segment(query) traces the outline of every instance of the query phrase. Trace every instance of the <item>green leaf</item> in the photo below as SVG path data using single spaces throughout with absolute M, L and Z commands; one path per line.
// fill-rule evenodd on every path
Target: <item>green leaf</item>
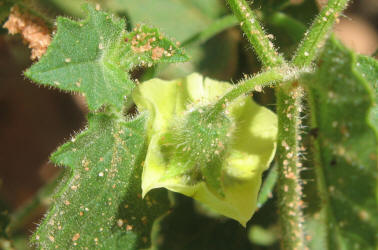
M 140 110 L 145 110 L 150 113 L 148 128 L 149 145 L 142 177 L 142 183 L 143 195 L 153 189 L 162 187 L 194 198 L 221 214 L 239 221 L 243 226 L 250 219 L 256 207 L 257 194 L 261 181 L 261 174 L 269 165 L 275 152 L 277 125 L 276 117 L 271 111 L 256 104 L 248 97 L 240 98 L 228 104 L 224 117 L 212 114 L 212 105 L 232 87 L 230 83 L 215 81 L 195 73 L 185 78 L 171 81 L 165 81 L 158 79 L 152 79 L 138 86 L 133 93 L 133 98 Z M 198 115 L 197 125 L 194 124 Z
M 356 69 L 360 74 L 369 84 L 374 93 L 374 96 L 375 102 L 373 106 L 370 111 L 370 119 L 377 133 L 378 133 L 378 61 L 371 57 L 360 55 L 359 54 L 357 58 Z
M 33 242 L 39 247 L 45 249 L 69 249 L 77 247 L 81 249 L 138 249 L 149 246 L 150 231 L 155 218 L 167 210 L 169 203 L 165 192 L 156 192 L 142 199 L 141 192 L 141 184 L 142 162 L 145 156 L 145 139 L 144 135 L 145 121 L 145 116 L 141 116 L 131 121 L 118 120 L 114 117 L 103 114 L 89 115 L 89 128 L 61 147 L 52 156 L 52 161 L 60 165 L 65 165 L 71 168 L 57 193 L 55 202 L 37 231 L 33 236 Z
M 373 94 L 368 82 L 376 73 L 377 65 L 375 60 L 367 59 L 362 63 L 362 58 L 346 49 L 334 39 L 330 39 L 321 55 L 319 62 L 320 67 L 307 79 L 311 105 L 313 129 L 317 131 L 315 157 L 316 161 L 315 169 L 320 196 L 322 200 L 320 218 L 327 231 L 325 242 L 329 249 L 375 249 L 376 237 L 376 229 L 378 225 L 378 213 L 376 197 L 377 173 L 377 136 L 368 121 L 370 110 L 374 104 Z
M 87 19 L 80 21 L 73 21 L 67 18 L 59 17 L 57 21 L 57 32 L 45 55 L 24 74 L 37 83 L 53 86 L 65 90 L 83 93 L 87 99 L 90 110 L 96 110 L 103 105 L 112 105 L 120 111 L 125 101 L 129 103 L 128 98 L 134 86 L 128 71 L 137 66 L 142 65 L 151 66 L 158 62 L 176 62 L 185 61 L 187 58 L 177 46 L 161 35 L 157 29 L 140 26 L 130 33 L 125 32 L 125 22 L 106 13 L 95 9 L 90 5 L 85 5 L 85 9 L 88 14 Z
M 260 208 L 271 198 L 278 178 L 277 165 L 274 165 L 269 171 L 269 172 L 264 180 L 258 196 L 257 207 Z
M 306 222 L 305 220 L 306 231 L 311 237 L 310 241 L 308 243 L 309 249 L 316 250 L 322 250 L 327 249 L 327 241 L 326 243 L 327 235 L 327 226 L 324 222 L 323 224 L 324 218 L 322 218 L 323 214 L 323 212 L 321 212 L 315 216 L 311 217 L 307 217 Z
M 168 35 L 176 38 L 180 41 L 184 41 L 193 35 L 201 31 L 210 24 L 216 18 L 222 13 L 223 8 L 221 3 L 217 0 L 158 0 L 113 0 L 106 3 L 108 6 L 119 11 L 126 11 L 134 24 L 142 22 L 159 28 Z

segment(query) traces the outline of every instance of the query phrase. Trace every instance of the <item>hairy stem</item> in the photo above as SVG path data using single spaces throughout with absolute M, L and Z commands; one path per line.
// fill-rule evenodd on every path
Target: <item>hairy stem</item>
M 227 104 L 231 102 L 240 96 L 252 91 L 263 86 L 271 85 L 273 83 L 281 81 L 286 78 L 285 73 L 280 68 L 275 68 L 259 74 L 249 79 L 238 84 L 232 89 L 228 92 L 220 99 L 218 101 L 214 106 L 214 110 L 219 111 L 223 111 Z
M 273 44 L 270 40 L 271 36 L 266 34 L 261 26 L 258 21 L 255 14 L 249 7 L 248 3 L 244 0 L 227 0 L 227 1 L 233 12 L 236 16 L 240 22 L 241 27 L 254 49 L 257 55 L 265 67 L 271 67 L 281 65 L 285 63 L 284 59 L 275 49 Z
M 326 38 L 334 23 L 337 21 L 340 14 L 346 7 L 349 0 L 329 0 L 327 4 L 321 11 L 314 21 L 310 29 L 306 32 L 304 37 L 292 61 L 294 65 L 299 66 L 305 67 L 310 65 L 312 61 L 316 58 L 317 53 L 322 46 L 324 41 Z
M 301 199 L 302 192 L 301 189 L 300 169 L 302 165 L 300 161 L 300 123 L 301 101 L 303 89 L 295 81 L 291 87 L 281 87 L 277 88 L 277 108 L 279 128 L 278 135 L 278 161 L 279 167 L 278 194 L 282 235 L 282 249 L 303 249 L 307 246 L 304 238 L 303 221 L 303 203 Z M 305 37 L 292 61 L 295 66 L 305 67 L 310 65 L 315 58 L 317 50 L 321 47 L 321 43 L 323 42 L 341 10 L 343 10 L 347 2 L 346 0 L 330 0 L 318 16 L 309 31 L 306 32 Z
M 277 86 L 276 90 L 277 102 L 278 128 L 278 189 L 279 213 L 281 225 L 282 236 L 282 249 L 301 249 L 305 248 L 305 244 L 303 227 L 302 197 L 301 192 L 299 168 L 300 167 L 299 156 L 298 138 L 299 134 L 299 115 L 301 108 L 301 91 L 294 85 L 281 84 Z M 263 30 L 257 21 L 253 13 L 244 0 L 227 0 L 235 14 L 241 22 L 241 25 L 248 38 L 265 67 L 269 67 L 286 64 L 284 60 L 275 50 L 273 45 L 270 41 L 268 36 L 264 34 Z
M 321 11 L 314 21 L 310 29 L 306 32 L 304 37 L 292 61 L 295 66 L 300 66 L 304 67 L 309 66 L 316 57 L 318 52 L 327 36 L 329 32 L 333 25 L 338 19 L 339 14 L 344 10 L 348 3 L 348 0 L 329 0 L 327 4 Z M 324 176 L 322 170 L 319 167 L 315 168 L 316 174 L 320 180 L 318 184 L 320 198 L 323 204 L 328 204 L 329 200 L 328 193 L 324 184 Z M 322 211 L 322 218 L 324 221 L 328 221 L 327 226 L 331 225 L 329 220 L 331 211 L 327 210 Z M 319 150 L 316 144 L 314 150 Z M 316 122 L 313 116 L 312 118 L 312 122 Z M 320 159 L 315 159 L 319 163 Z M 335 240 L 329 238 L 328 235 L 328 240 Z M 299 206 L 302 204 L 298 204 Z M 311 95 L 310 98 L 311 101 Z
M 277 100 L 278 128 L 278 145 L 277 149 L 278 171 L 278 184 L 277 188 L 279 213 L 280 218 L 282 239 L 281 241 L 282 249 L 304 249 L 306 245 L 303 224 L 304 218 L 302 208 L 303 210 L 302 192 L 300 174 L 300 169 L 302 165 L 300 161 L 300 117 L 302 92 L 301 88 L 297 86 L 297 82 L 293 82 L 289 85 L 281 86 L 277 88 L 276 92 Z
M 303 226 L 303 206 L 300 173 L 301 164 L 300 159 L 301 152 L 300 151 L 300 113 L 302 110 L 301 102 L 303 90 L 296 81 L 289 84 L 284 84 L 278 85 L 276 89 L 277 103 L 278 127 L 278 190 L 279 214 L 281 223 L 282 239 L 282 249 L 305 249 L 306 245 Z M 294 66 L 301 67 L 308 67 L 315 58 L 316 53 L 339 14 L 345 7 L 348 1 L 346 0 L 330 0 L 315 20 L 311 28 L 306 34 L 293 60 Z M 282 66 L 285 62 L 281 55 L 276 52 L 273 45 L 257 21 L 254 13 L 250 10 L 248 5 L 245 0 L 228 0 L 229 4 L 241 23 L 242 28 L 256 52 L 262 63 L 265 67 Z

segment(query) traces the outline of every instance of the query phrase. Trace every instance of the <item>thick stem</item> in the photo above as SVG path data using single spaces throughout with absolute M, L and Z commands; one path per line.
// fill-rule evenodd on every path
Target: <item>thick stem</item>
M 302 191 L 300 177 L 300 170 L 302 165 L 300 161 L 300 119 L 302 88 L 298 87 L 296 82 L 291 83 L 293 84 L 278 87 L 276 92 L 277 100 L 278 128 L 278 145 L 277 149 L 278 171 L 278 184 L 277 188 L 278 198 L 279 213 L 281 225 L 281 231 L 282 237 L 281 241 L 282 249 L 305 249 L 306 245 L 304 234 L 303 221 L 304 223 L 303 210 Z
M 304 237 L 303 222 L 303 203 L 301 199 L 302 193 L 301 189 L 300 174 L 301 162 L 299 161 L 300 151 L 299 147 L 300 135 L 300 123 L 301 101 L 303 89 L 299 85 L 294 82 L 293 87 L 289 88 L 281 86 L 277 88 L 277 109 L 279 129 L 278 132 L 278 165 L 279 163 L 278 196 L 282 235 L 282 249 L 305 249 L 306 245 Z M 315 20 L 309 31 L 307 31 L 304 39 L 298 49 L 293 61 L 294 66 L 308 67 L 315 58 L 317 52 L 339 14 L 346 6 L 348 0 L 330 0 Z
M 271 35 L 267 35 L 259 23 L 254 13 L 249 7 L 248 3 L 244 0 L 227 0 L 227 1 L 233 12 L 236 16 L 240 22 L 241 27 L 254 49 L 257 55 L 265 67 L 269 67 L 278 66 L 284 64 L 285 62 L 284 58 L 276 51 L 273 44 L 270 40 L 272 37 Z
M 332 27 L 335 22 L 337 21 L 340 14 L 346 7 L 349 0 L 329 0 L 327 4 L 321 11 L 314 21 L 308 32 L 306 32 L 304 37 L 292 61 L 295 66 L 299 66 L 304 67 L 309 66 L 316 57 L 318 51 L 323 45 L 323 43 Z

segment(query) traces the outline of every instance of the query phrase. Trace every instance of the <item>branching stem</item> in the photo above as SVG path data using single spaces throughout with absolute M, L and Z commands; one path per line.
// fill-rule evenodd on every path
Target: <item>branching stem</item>
M 281 223 L 282 239 L 282 249 L 306 249 L 306 243 L 304 237 L 303 223 L 304 219 L 302 210 L 303 206 L 300 173 L 301 164 L 300 159 L 300 126 L 301 122 L 300 117 L 300 113 L 302 110 L 301 101 L 303 94 L 303 90 L 297 82 L 293 81 L 288 84 L 277 85 L 276 91 L 277 101 L 278 129 L 278 198 L 279 214 Z M 333 24 L 337 19 L 340 12 L 346 7 L 348 0 L 329 0 L 327 4 L 315 20 L 309 31 L 307 31 L 292 61 L 293 67 L 308 67 L 315 58 L 318 50 L 321 46 Z M 283 66 L 285 62 L 281 55 L 277 53 L 269 39 L 270 37 L 266 35 L 245 0 L 228 0 L 230 7 L 241 23 L 242 28 L 256 52 L 262 63 L 266 67 Z M 237 91 L 238 87 L 234 90 L 227 94 L 220 102 L 223 106 L 226 97 L 233 97 Z M 257 78 L 254 78 L 252 83 L 257 85 Z M 259 77 L 266 76 L 263 72 Z M 276 81 L 284 80 L 277 78 Z
M 278 127 L 278 195 L 279 203 L 279 214 L 280 218 L 282 235 L 282 245 L 283 249 L 303 249 L 305 245 L 303 226 L 303 214 L 301 204 L 302 200 L 299 169 L 300 165 L 298 148 L 299 124 L 299 115 L 301 108 L 301 92 L 296 85 L 288 84 L 290 85 L 282 84 L 276 87 L 277 103 Z M 263 32 L 253 13 L 244 0 L 227 0 L 235 14 L 240 20 L 244 31 L 259 57 L 265 67 L 282 66 L 286 63 L 275 50 L 268 37 Z
M 301 192 L 299 169 L 298 134 L 299 136 L 299 114 L 301 107 L 301 92 L 297 86 L 278 85 L 276 89 L 277 101 L 278 129 L 278 187 L 279 213 L 283 237 L 282 244 L 283 249 L 303 249 L 305 246 L 303 227 L 303 216 L 301 202 L 302 197 Z M 285 62 L 275 50 L 269 39 L 263 32 L 262 28 L 256 21 L 252 11 L 249 8 L 245 1 L 237 0 L 228 0 L 229 3 L 237 17 L 241 20 L 243 29 L 262 62 L 265 67 L 277 66 L 278 65 L 282 66 Z

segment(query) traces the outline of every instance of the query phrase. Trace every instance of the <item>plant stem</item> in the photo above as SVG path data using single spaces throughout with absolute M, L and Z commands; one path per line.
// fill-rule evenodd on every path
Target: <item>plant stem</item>
M 296 82 L 292 82 L 290 85 L 280 86 L 276 88 L 278 124 L 278 145 L 277 150 L 278 172 L 278 184 L 277 188 L 278 198 L 278 203 L 282 237 L 281 242 L 282 249 L 304 249 L 306 245 L 304 234 L 303 221 L 304 223 L 303 210 L 302 191 L 300 175 L 300 169 L 302 165 L 300 161 L 300 151 L 299 147 L 300 141 L 300 117 L 302 92 L 302 88 L 298 87 Z
M 305 248 L 305 244 L 303 226 L 302 200 L 299 169 L 300 164 L 299 159 L 298 139 L 299 133 L 299 115 L 301 108 L 301 92 L 296 85 L 277 85 L 276 91 L 277 101 L 278 129 L 278 188 L 279 212 L 282 235 L 282 249 L 301 249 Z M 269 40 L 258 23 L 253 13 L 244 0 L 227 0 L 234 13 L 241 22 L 243 29 L 259 57 L 264 67 L 281 66 L 285 64 L 284 58 L 275 51 L 273 44 Z
M 318 52 L 327 36 L 334 23 L 337 19 L 341 11 L 347 6 L 348 0 L 329 0 L 326 6 L 321 11 L 314 21 L 310 29 L 306 33 L 292 61 L 295 66 L 300 66 L 304 67 L 309 66 L 316 57 Z M 324 176 L 322 170 L 317 167 L 315 169 L 319 181 L 318 183 L 319 193 L 322 203 L 329 204 L 329 197 L 324 182 Z M 329 217 L 331 211 L 326 210 L 322 212 L 322 220 L 326 221 L 328 227 L 330 223 Z M 286 225 L 284 232 L 290 232 L 290 225 Z M 331 237 L 327 236 L 327 244 L 329 241 Z M 283 238 L 290 236 L 291 235 L 283 235 Z M 312 122 L 316 122 L 313 116 L 312 118 Z M 318 150 L 317 144 L 314 150 Z M 297 168 L 292 166 L 294 171 Z M 320 161 L 320 159 L 316 159 L 314 160 Z M 312 97 L 310 95 L 310 102 Z M 280 107 L 279 103 L 277 107 Z M 282 199 L 281 202 L 285 202 Z M 297 205 L 301 207 L 301 204 Z M 287 249 L 293 249 L 292 247 Z
M 302 110 L 301 101 L 303 90 L 296 81 L 289 84 L 278 85 L 276 89 L 277 103 L 278 127 L 278 147 L 277 151 L 278 169 L 278 198 L 279 214 L 281 223 L 282 239 L 282 249 L 303 249 L 307 246 L 304 237 L 303 220 L 303 206 L 300 173 L 301 164 L 300 159 L 300 127 L 301 121 L 299 116 Z M 311 28 L 306 34 L 292 62 L 296 67 L 308 67 L 315 58 L 317 50 L 321 47 L 321 43 L 325 38 L 329 30 L 341 11 L 345 8 L 348 0 L 330 0 L 326 6 L 315 20 Z M 242 28 L 256 52 L 262 63 L 265 67 L 282 66 L 285 62 L 281 55 L 276 52 L 273 45 L 269 40 L 268 36 L 265 35 L 254 14 L 249 8 L 245 0 L 228 0 L 229 4 L 241 23 Z M 232 90 L 228 95 L 233 96 Z
M 340 14 L 346 7 L 349 0 L 329 0 L 327 4 L 321 11 L 314 21 L 308 32 L 306 32 L 304 37 L 292 61 L 295 66 L 299 66 L 304 67 L 309 66 L 316 57 L 317 53 L 322 46 L 326 38 L 334 23 L 337 21 Z
M 249 7 L 249 6 L 245 0 L 227 0 L 233 12 L 236 16 L 240 22 L 241 27 L 254 49 L 257 55 L 265 67 L 270 67 L 277 66 L 285 64 L 285 60 L 275 49 L 273 44 L 270 40 L 270 36 L 265 34 L 264 30 L 259 23 L 253 11 Z
M 301 101 L 303 90 L 299 84 L 294 82 L 292 86 L 282 86 L 277 88 L 277 95 L 278 133 L 278 162 L 279 166 L 278 195 L 282 235 L 282 249 L 304 249 L 306 245 L 303 228 L 303 203 L 301 199 L 302 195 L 300 177 L 300 169 L 302 165 L 299 160 L 300 156 L 300 125 L 301 121 L 299 117 L 301 110 Z M 309 66 L 316 56 L 317 50 L 321 47 L 320 44 L 325 38 L 337 17 L 339 12 L 346 6 L 347 0 L 330 0 L 327 5 L 321 12 L 316 19 L 310 30 L 306 32 L 304 39 L 299 47 L 296 55 L 292 61 L 294 65 L 304 67 Z
M 271 85 L 272 83 L 282 81 L 286 77 L 284 72 L 278 68 L 273 69 L 269 70 L 262 73 L 258 74 L 252 78 L 235 85 L 235 87 L 225 94 L 222 98 L 218 100 L 214 107 L 214 110 L 219 111 L 223 111 L 227 104 L 231 102 L 240 96 L 246 94 L 255 89 L 258 85 L 260 88 L 263 86 Z

